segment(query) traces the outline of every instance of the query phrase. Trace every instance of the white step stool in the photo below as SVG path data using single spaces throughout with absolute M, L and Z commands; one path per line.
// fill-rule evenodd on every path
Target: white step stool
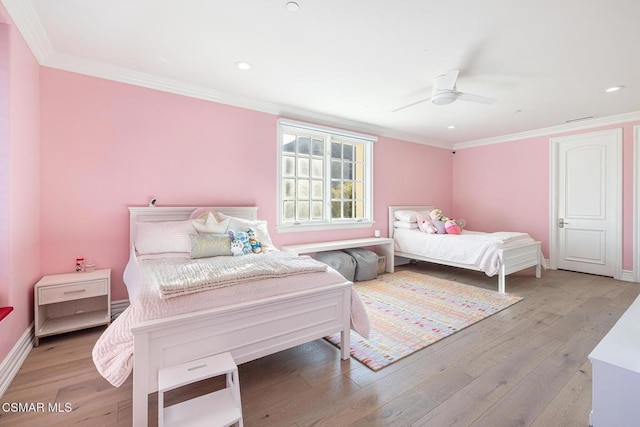
M 225 427 L 238 423 L 239 427 L 243 427 L 242 412 L 239 385 L 239 379 L 237 367 L 230 353 L 226 352 L 174 366 L 160 369 L 158 375 L 158 427 L 179 426 L 216 426 Z M 226 375 L 226 388 L 164 408 L 164 393 L 171 390 L 205 379 L 222 375 Z

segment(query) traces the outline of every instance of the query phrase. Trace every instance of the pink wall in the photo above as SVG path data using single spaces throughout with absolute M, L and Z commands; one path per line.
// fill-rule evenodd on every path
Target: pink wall
M 94 260 L 98 268 L 112 268 L 112 298 L 116 300 L 128 298 L 121 279 L 128 253 L 128 206 L 144 206 L 152 196 L 158 197 L 158 205 L 255 205 L 260 208 L 259 216 L 269 222 L 271 235 L 276 245 L 291 243 L 371 236 L 371 228 L 346 231 L 278 234 L 274 226 L 276 219 L 277 116 L 47 68 L 41 69 L 41 177 L 42 189 L 41 244 L 42 274 L 66 272 L 73 268 L 75 258 L 80 255 Z M 444 208 L 451 206 L 451 154 L 446 150 L 382 138 L 374 144 L 375 227 L 387 232 L 387 204 L 436 202 Z
M 0 256 L 0 303 L 14 306 L 14 311 L 0 323 L 0 361 L 4 359 L 33 320 L 33 286 L 40 277 L 40 182 L 39 105 L 39 66 L 28 47 L 14 26 L 0 23 L 0 90 L 2 97 L 0 108 L 0 123 L 9 126 L 1 131 L 0 161 L 5 168 L 0 172 L 0 185 L 2 193 L 0 208 L 0 230 L 2 234 L 2 248 Z
M 465 218 L 468 222 L 468 228 L 489 231 L 506 230 L 525 231 L 543 242 L 543 253 L 549 257 L 549 140 L 552 138 L 581 132 L 572 132 L 459 150 L 454 155 L 453 168 L 453 210 L 455 216 Z M 639 123 L 625 123 L 627 124 L 586 130 L 582 132 L 623 127 L 623 270 L 633 270 L 633 126 Z

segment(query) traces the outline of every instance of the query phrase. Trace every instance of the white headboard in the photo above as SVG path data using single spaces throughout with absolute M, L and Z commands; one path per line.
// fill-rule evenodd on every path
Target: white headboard
M 136 232 L 138 223 L 143 222 L 183 221 L 188 219 L 193 212 L 201 207 L 129 207 L 130 217 L 130 248 L 135 240 Z M 204 209 L 220 212 L 226 215 L 251 220 L 257 220 L 257 215 L 258 207 L 202 207 Z
M 395 230 L 394 225 L 395 218 L 393 213 L 397 210 L 403 210 L 426 211 L 430 211 L 436 208 L 435 206 L 423 205 L 408 205 L 404 206 L 389 206 L 388 209 L 389 210 L 388 217 L 388 225 L 389 229 L 388 233 L 390 238 L 392 238 Z

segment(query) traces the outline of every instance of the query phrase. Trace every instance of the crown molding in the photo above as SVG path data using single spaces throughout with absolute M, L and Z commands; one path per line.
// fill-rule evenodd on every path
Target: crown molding
M 451 145 L 440 141 L 428 139 L 415 135 L 395 131 L 387 128 L 295 107 L 268 102 L 253 98 L 230 93 L 136 71 L 60 53 L 52 53 L 40 64 L 44 66 L 147 88 L 200 99 L 251 110 L 272 114 L 334 127 L 341 127 L 355 132 L 372 133 L 379 136 L 446 149 L 451 149 Z
M 38 62 L 42 65 L 53 52 L 53 48 L 48 36 L 32 3 L 30 0 L 1 0 L 1 1 L 15 25 L 19 31 Z
M 636 111 L 630 113 L 591 119 L 591 120 L 565 124 L 528 131 L 504 135 L 503 136 L 480 139 L 454 144 L 453 149 L 457 150 L 462 149 L 503 143 L 538 137 L 583 130 L 612 125 L 636 121 L 640 121 L 640 111 Z

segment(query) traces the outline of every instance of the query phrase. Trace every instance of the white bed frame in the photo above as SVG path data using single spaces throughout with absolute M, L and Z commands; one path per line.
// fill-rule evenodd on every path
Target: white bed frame
M 498 275 L 498 290 L 501 294 L 506 292 L 506 276 L 515 272 L 531 267 L 535 267 L 535 272 L 536 278 L 541 278 L 541 242 L 538 241 L 513 248 L 501 249 L 498 251 L 500 262 L 500 269 Z M 463 264 L 443 259 L 437 259 L 426 257 L 422 255 L 402 252 L 395 249 L 395 256 L 462 268 L 481 271 L 478 267 L 472 264 Z M 397 210 L 429 211 L 436 208 L 433 206 L 426 206 L 389 206 L 389 237 L 393 238 L 395 217 L 393 213 Z
M 133 377 L 133 427 L 146 427 L 148 422 L 148 395 L 158 390 L 158 369 L 223 352 L 231 352 L 236 363 L 240 364 L 338 332 L 341 332 L 341 359 L 349 359 L 350 327 L 351 282 L 344 282 L 339 284 L 266 298 L 250 302 L 206 310 L 139 323 L 130 328 L 134 336 Z M 135 239 L 137 224 L 141 222 L 187 220 L 196 207 L 130 207 L 130 248 Z M 231 216 L 254 220 L 257 216 L 257 207 L 210 207 L 209 209 Z

